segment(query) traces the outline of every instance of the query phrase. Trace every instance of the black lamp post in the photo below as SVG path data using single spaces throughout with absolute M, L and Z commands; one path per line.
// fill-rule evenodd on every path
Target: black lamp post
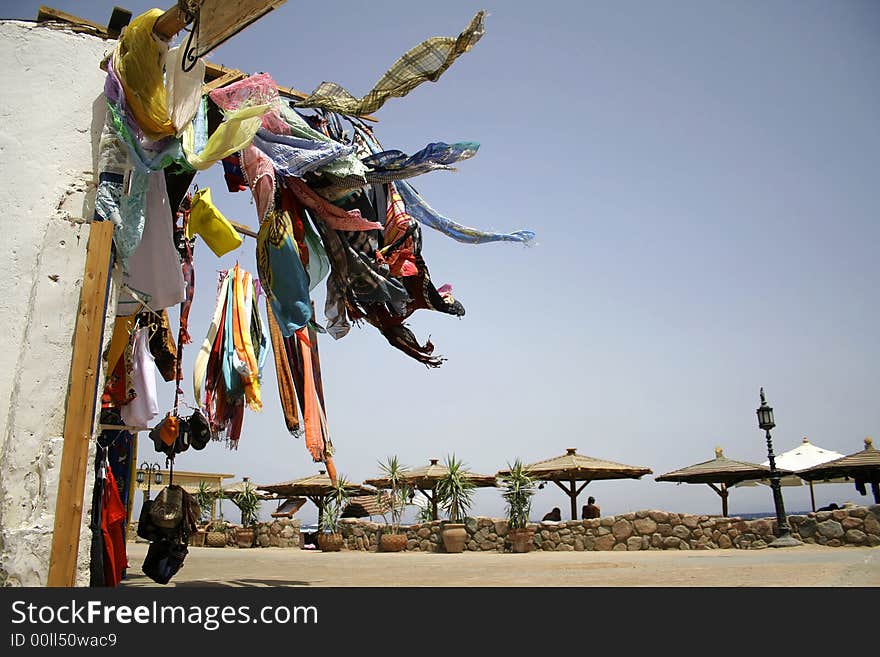
M 776 467 L 770 430 L 775 427 L 772 407 L 767 405 L 762 387 L 760 393 L 761 405 L 756 411 L 758 419 L 759 428 L 765 429 L 770 468 L 770 479 L 777 519 L 778 537 L 770 543 L 770 547 L 788 547 L 801 545 L 801 542 L 791 536 L 790 529 L 788 525 L 781 491 L 780 476 Z
M 147 489 L 145 492 L 145 500 L 149 500 L 151 485 L 154 480 L 157 485 L 161 485 L 163 479 L 159 464 L 155 463 L 151 464 L 144 462 L 140 466 L 136 473 L 136 480 L 138 484 L 143 484 L 146 479 L 147 485 Z

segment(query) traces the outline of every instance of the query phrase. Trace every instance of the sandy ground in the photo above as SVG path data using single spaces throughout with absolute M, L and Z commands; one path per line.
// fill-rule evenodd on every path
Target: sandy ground
M 880 548 L 801 546 L 793 548 L 742 550 L 611 552 L 539 552 L 516 554 L 468 552 L 460 554 L 337 552 L 272 548 L 253 549 L 190 547 L 184 566 L 166 586 L 303 587 L 679 587 L 880 587 Z M 128 543 L 129 569 L 123 587 L 160 586 L 140 572 L 148 544 Z

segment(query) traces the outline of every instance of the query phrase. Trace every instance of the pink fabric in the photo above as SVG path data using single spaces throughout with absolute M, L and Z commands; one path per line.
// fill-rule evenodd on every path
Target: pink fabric
M 225 111 L 231 111 L 246 106 L 266 104 L 276 104 L 280 101 L 276 83 L 268 73 L 260 73 L 212 91 L 208 94 L 212 101 Z M 281 117 L 277 109 L 273 109 L 262 116 L 262 126 L 275 134 L 284 135 L 291 135 L 291 129 Z
M 301 179 L 292 177 L 284 178 L 286 183 L 302 203 L 307 207 L 315 211 L 328 227 L 336 230 L 351 231 L 383 230 L 382 224 L 365 220 L 358 209 L 346 211 L 330 203 L 318 195 Z
M 263 223 L 268 213 L 274 208 L 275 172 L 271 160 L 255 146 L 251 145 L 241 151 L 240 160 L 241 167 L 256 203 L 259 222 Z

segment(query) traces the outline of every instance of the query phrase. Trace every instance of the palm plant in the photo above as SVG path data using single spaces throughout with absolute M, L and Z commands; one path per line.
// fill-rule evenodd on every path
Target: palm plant
M 247 483 L 243 490 L 236 494 L 232 499 L 233 503 L 240 509 L 241 515 L 241 523 L 243 527 L 251 527 L 256 524 L 259 518 L 259 512 L 261 501 L 254 487 Z
M 400 464 L 396 455 L 387 458 L 385 463 L 379 463 L 380 469 L 384 476 L 390 481 L 390 493 L 384 497 L 382 491 L 377 491 L 377 498 L 380 508 L 384 508 L 384 504 L 387 500 L 391 519 L 390 528 L 391 533 L 398 534 L 405 509 L 408 505 L 413 492 L 412 487 L 405 482 L 404 478 L 408 471 L 407 467 Z M 387 525 L 389 521 L 385 513 L 381 513 Z
M 435 492 L 440 506 L 447 515 L 448 519 L 451 523 L 461 523 L 466 516 L 472 504 L 473 494 L 475 486 L 472 480 L 468 477 L 462 461 L 457 459 L 453 453 L 446 460 L 447 473 L 437 481 Z
M 528 470 L 522 463 L 520 459 L 516 459 L 512 467 L 508 462 L 509 473 L 501 476 L 502 496 L 506 503 L 508 522 L 508 529 L 521 529 L 527 526 L 531 509 L 532 498 L 536 491 L 535 481 Z
M 344 509 L 350 497 L 349 487 L 351 483 L 346 480 L 344 476 L 339 475 L 333 488 L 329 495 L 325 499 L 322 508 L 320 520 L 320 530 L 337 535 L 339 527 L 339 520 Z
M 199 507 L 200 515 L 199 522 L 204 523 L 210 520 L 211 512 L 215 498 L 214 494 L 206 482 L 201 479 L 194 497 Z

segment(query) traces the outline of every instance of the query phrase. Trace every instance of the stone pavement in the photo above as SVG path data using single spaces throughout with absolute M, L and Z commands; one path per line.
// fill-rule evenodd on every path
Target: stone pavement
M 753 550 L 702 550 L 551 552 L 534 552 L 526 554 L 467 552 L 460 554 L 426 553 L 376 553 L 356 551 L 325 553 L 315 550 L 260 548 L 253 549 L 190 547 L 184 566 L 166 586 L 301 587 L 725 587 L 880 587 L 880 547 L 825 547 L 811 544 L 792 548 Z M 123 587 L 159 586 L 140 571 L 148 545 L 128 542 L 129 570 Z

